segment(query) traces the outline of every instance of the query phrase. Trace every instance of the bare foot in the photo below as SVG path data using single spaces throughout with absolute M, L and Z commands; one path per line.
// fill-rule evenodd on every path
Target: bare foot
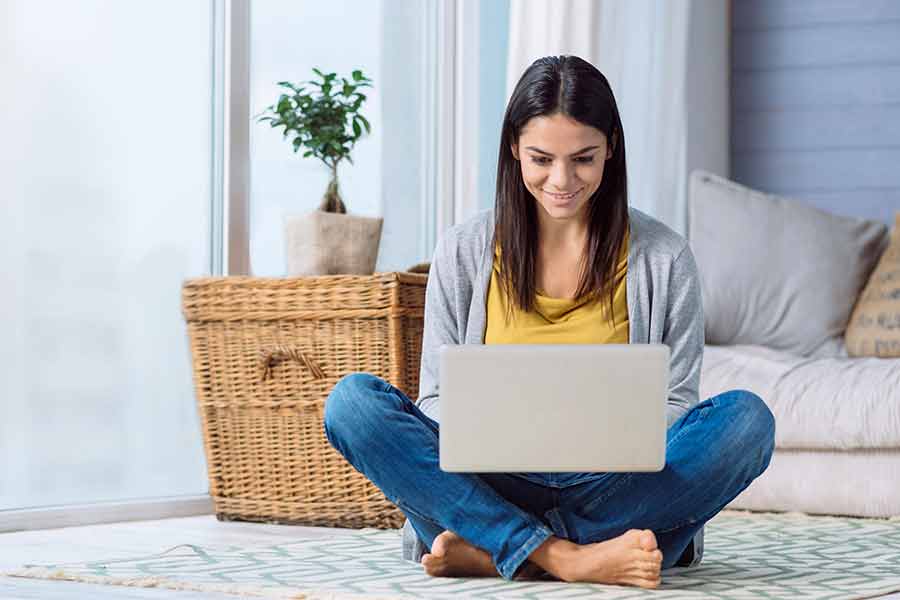
M 426 573 L 432 576 L 453 577 L 495 577 L 499 576 L 490 554 L 484 550 L 470 544 L 464 539 L 451 531 L 447 530 L 437 536 L 432 544 L 431 553 L 424 554 L 421 561 L 424 566 Z
M 568 567 L 564 579 L 568 581 L 631 585 L 644 588 L 658 588 L 661 581 L 660 575 L 662 558 L 662 553 L 658 548 L 655 536 L 651 530 L 632 529 L 619 536 L 602 542 L 587 544 L 578 547 Z

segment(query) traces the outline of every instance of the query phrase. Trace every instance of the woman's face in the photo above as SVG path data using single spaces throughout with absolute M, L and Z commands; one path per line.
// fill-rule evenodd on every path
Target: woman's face
M 511 148 L 514 157 L 520 162 L 522 176 L 526 187 L 537 201 L 546 216 L 555 219 L 581 218 L 585 215 L 588 201 L 601 184 L 605 162 L 613 154 L 608 146 L 605 134 L 596 128 L 582 124 L 567 116 L 558 113 L 550 116 L 535 117 L 528 121 L 520 133 L 518 144 L 513 144 Z

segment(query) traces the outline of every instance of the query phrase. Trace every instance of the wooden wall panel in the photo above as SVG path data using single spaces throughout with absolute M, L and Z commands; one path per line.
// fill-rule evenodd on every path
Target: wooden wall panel
M 893 223 L 893 213 L 900 210 L 900 2 L 889 0 L 732 0 L 731 109 L 731 151 L 732 177 L 741 183 L 768 192 L 789 195 L 832 212 Z

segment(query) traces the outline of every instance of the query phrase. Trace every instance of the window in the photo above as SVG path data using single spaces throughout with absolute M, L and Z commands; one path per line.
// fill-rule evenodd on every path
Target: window
M 286 80 L 297 83 L 314 78 L 312 67 L 344 76 L 359 68 L 374 82 L 360 111 L 372 124 L 371 134 L 358 140 L 352 151 L 353 166 L 344 161 L 337 167 L 341 192 L 349 212 L 385 218 L 376 271 L 403 270 L 425 258 L 422 221 L 429 193 L 427 167 L 429 123 L 431 118 L 428 82 L 434 75 L 431 24 L 434 0 L 392 0 L 388 2 L 359 2 L 355 0 L 332 0 L 328 2 L 301 2 L 283 0 L 251 3 L 251 88 L 250 99 L 251 113 L 257 115 L 276 101 L 282 89 L 276 83 Z M 284 276 L 285 268 L 284 216 L 301 214 L 316 209 L 328 184 L 328 173 L 321 161 L 293 153 L 290 143 L 282 139 L 282 131 L 254 121 L 250 130 L 251 198 L 250 202 L 251 264 L 254 275 Z
M 374 127 L 353 149 L 354 165 L 341 164 L 341 190 L 351 212 L 385 217 L 377 271 L 401 270 L 431 257 L 437 231 L 474 210 L 493 205 L 493 179 L 506 91 L 496 69 L 505 67 L 508 2 L 415 0 L 314 2 L 222 0 L 207 3 L 10 0 L 0 8 L 8 33 L 0 60 L 0 75 L 10 91 L 0 146 L 3 217 L 0 221 L 0 457 L 0 510 L 204 494 L 208 489 L 179 289 L 184 278 L 217 273 L 227 261 L 222 247 L 236 245 L 223 227 L 249 232 L 252 275 L 284 275 L 283 218 L 316 208 L 327 184 L 327 171 L 315 159 L 303 159 L 268 125 L 250 121 L 249 153 L 242 136 L 232 136 L 233 164 L 223 159 L 226 58 L 225 9 L 232 6 L 236 25 L 251 34 L 230 48 L 236 71 L 249 64 L 249 121 L 278 97 L 277 81 L 311 79 L 313 66 L 343 74 L 359 68 L 375 81 L 362 110 Z M 249 215 L 218 203 L 226 178 L 239 179 L 250 166 Z
M 211 3 L 168 1 L 150 2 L 9 0 L 1 8 L 10 46 L 0 70 L 8 94 L 0 153 L 9 170 L 1 179 L 4 218 L 0 219 L 0 453 L 0 509 L 206 493 L 207 486 L 180 299 L 183 278 L 210 273 L 211 23 Z

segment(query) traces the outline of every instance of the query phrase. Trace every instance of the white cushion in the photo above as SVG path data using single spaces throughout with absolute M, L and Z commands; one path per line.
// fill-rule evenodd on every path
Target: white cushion
M 775 448 L 819 449 L 900 448 L 900 359 L 860 358 L 806 358 L 758 346 L 714 346 L 706 345 L 699 392 L 701 400 L 732 389 L 747 389 L 759 395 L 771 409 L 776 421 Z
M 775 450 L 767 470 L 726 506 L 726 508 L 760 511 L 797 511 L 813 514 L 844 515 L 900 519 L 900 449 L 868 449 L 851 451 L 823 450 Z
M 706 342 L 719 345 L 738 344 L 762 345 L 802 355 L 823 355 L 822 347 L 834 347 L 834 340 L 844 332 L 856 299 L 887 242 L 887 226 L 883 223 L 834 215 L 802 203 L 759 192 L 706 172 L 694 171 L 690 179 L 689 240 L 699 268 L 706 325 Z

